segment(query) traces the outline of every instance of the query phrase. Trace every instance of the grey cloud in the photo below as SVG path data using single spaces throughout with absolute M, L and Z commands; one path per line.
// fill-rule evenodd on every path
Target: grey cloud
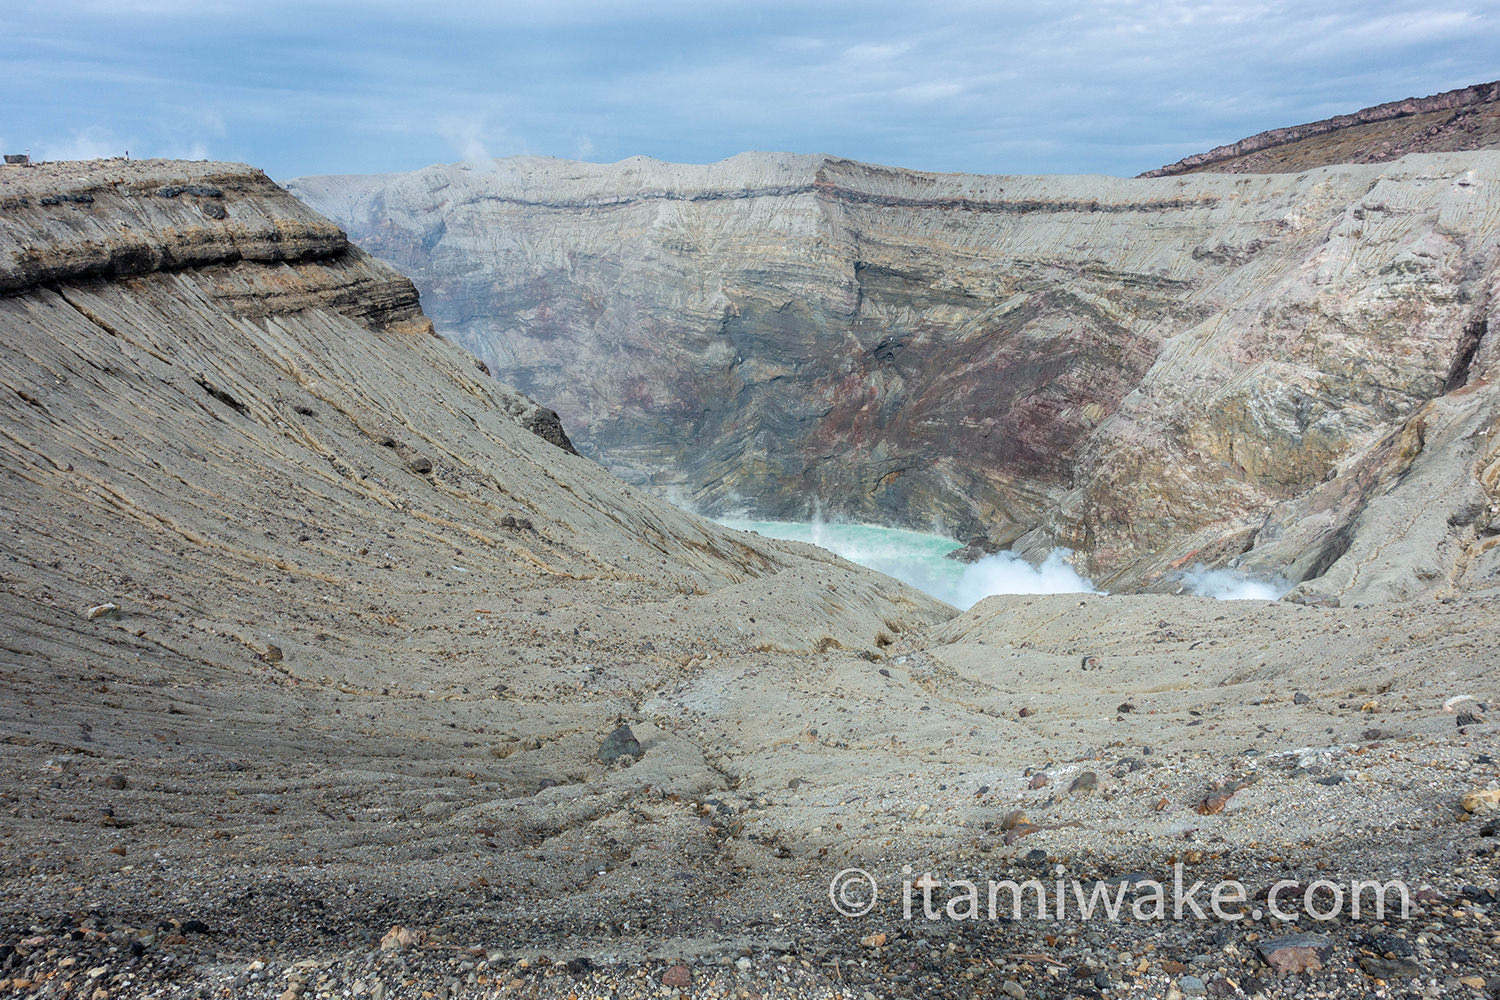
M 18 94 L 0 121 L 9 142 L 81 150 L 128 135 L 137 156 L 186 150 L 257 162 L 275 175 L 404 169 L 466 156 L 522 152 L 614 159 L 640 153 L 663 159 L 707 161 L 752 148 L 828 152 L 918 168 L 1003 172 L 1133 172 L 1255 131 L 1493 78 L 1500 44 L 1500 2 L 1427 5 L 1383 0 L 1319 3 L 1105 0 L 1035 4 L 962 2 L 697 3 L 566 0 L 551 3 L 263 2 L 160 0 L 20 0 L 0 11 L 0 60 Z

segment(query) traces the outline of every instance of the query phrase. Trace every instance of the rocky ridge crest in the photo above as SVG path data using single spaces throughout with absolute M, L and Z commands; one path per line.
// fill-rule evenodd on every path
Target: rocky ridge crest
M 1311 123 L 1268 130 L 1139 175 L 1143 177 L 1171 176 L 1198 171 L 1245 173 L 1290 172 L 1323 165 L 1390 161 L 1411 153 L 1500 148 L 1500 81 L 1456 89 L 1424 98 L 1406 98 Z

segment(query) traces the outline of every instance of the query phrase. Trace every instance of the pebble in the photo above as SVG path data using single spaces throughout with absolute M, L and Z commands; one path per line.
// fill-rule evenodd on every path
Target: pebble
M 684 965 L 678 964 L 670 967 L 664 972 L 661 981 L 663 986 L 679 989 L 685 989 L 691 985 L 692 979 L 690 970 Z
M 1421 974 L 1421 969 L 1416 963 L 1403 959 L 1391 959 L 1369 956 L 1359 958 L 1359 963 L 1365 974 L 1373 978 L 1389 980 L 1418 978 Z
M 1461 800 L 1462 809 L 1470 813 L 1482 813 L 1500 810 L 1500 789 L 1490 789 L 1468 793 Z
M 1085 771 L 1076 777 L 1069 787 L 1069 794 L 1086 794 L 1094 791 L 1098 788 L 1099 782 L 1098 775 L 1092 771 Z
M 1025 989 L 1013 980 L 1005 980 L 1002 985 L 1002 990 L 1009 996 L 1020 1000 L 1024 1000 L 1026 993 Z
M 603 742 L 598 752 L 598 759 L 605 764 L 613 763 L 623 756 L 640 757 L 642 751 L 639 743 L 628 725 L 621 724 Z
M 1261 956 L 1277 975 L 1322 971 L 1325 960 L 1330 957 L 1334 943 L 1332 939 L 1322 935 L 1307 933 L 1300 933 L 1261 942 L 1258 948 Z

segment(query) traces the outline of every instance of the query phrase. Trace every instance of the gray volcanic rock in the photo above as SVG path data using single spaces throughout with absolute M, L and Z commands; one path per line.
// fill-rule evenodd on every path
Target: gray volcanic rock
M 639 757 L 641 753 L 641 746 L 628 725 L 620 725 L 609 734 L 602 743 L 597 755 L 600 762 L 613 763 L 624 755 Z
M 434 167 L 403 176 L 303 178 L 288 187 L 347 227 L 356 241 L 413 276 L 441 333 L 477 352 L 501 376 L 559 411 L 583 450 L 625 477 L 718 511 L 801 518 L 813 512 L 950 533 L 989 550 L 1009 545 L 1034 558 L 1059 544 L 1079 551 L 1082 570 L 1109 588 L 1172 587 L 1181 568 L 1235 561 L 1297 580 L 1328 574 L 1342 596 L 1431 593 L 1498 582 L 1485 555 L 1493 493 L 1474 473 L 1496 405 L 1490 386 L 1500 153 L 1462 153 L 1272 176 L 1193 175 L 1154 179 L 932 175 L 819 156 L 746 154 L 703 167 L 634 159 L 607 166 L 530 158 Z

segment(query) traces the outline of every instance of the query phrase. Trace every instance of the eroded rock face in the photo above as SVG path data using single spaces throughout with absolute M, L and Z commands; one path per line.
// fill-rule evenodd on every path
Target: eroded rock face
M 1500 153 L 1417 155 L 1389 164 L 1323 168 L 1298 175 L 1195 175 L 1154 179 L 933 175 L 812 156 L 747 154 L 704 167 L 635 159 L 608 166 L 529 158 L 431 168 L 411 174 L 293 181 L 292 191 L 341 222 L 362 245 L 413 276 L 439 329 L 561 414 L 582 448 L 622 475 L 716 511 L 741 507 L 771 518 L 827 514 L 947 532 L 990 549 L 1009 545 L 1034 556 L 1060 544 L 1078 550 L 1083 570 L 1108 588 L 1170 587 L 1178 568 L 1237 560 L 1298 579 L 1327 573 L 1362 549 L 1356 535 L 1406 530 L 1367 519 L 1373 503 L 1408 509 L 1387 441 L 1419 419 L 1445 429 L 1457 405 L 1471 430 L 1494 419 L 1490 390 Z M 1446 515 L 1437 575 L 1396 560 L 1381 594 L 1486 584 L 1492 571 L 1456 553 L 1483 539 L 1476 439 L 1454 428 L 1423 437 L 1434 475 L 1467 498 Z M 1352 569 L 1348 562 L 1342 593 L 1364 593 L 1374 577 Z M 1463 387 L 1469 403 L 1444 402 Z

